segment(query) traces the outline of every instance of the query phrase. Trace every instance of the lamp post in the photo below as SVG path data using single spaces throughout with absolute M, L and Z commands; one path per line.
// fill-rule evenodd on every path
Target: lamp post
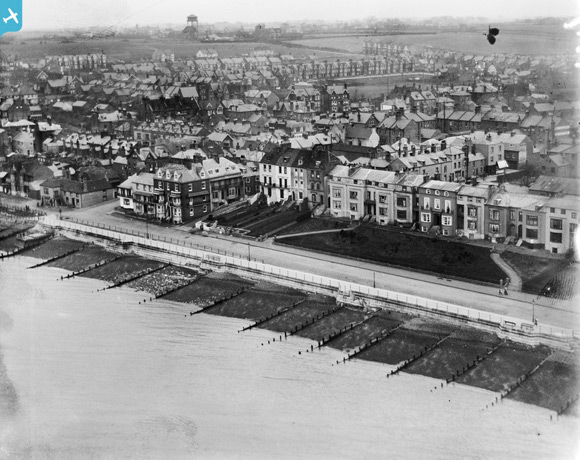
M 248 261 L 252 260 L 251 259 L 251 253 L 250 244 L 248 241 Z
M 149 239 L 149 235 L 148 222 L 149 218 L 148 220 L 148 215 L 146 215 L 146 239 Z
M 535 299 L 532 299 L 532 323 L 535 324 L 536 324 L 535 317 Z

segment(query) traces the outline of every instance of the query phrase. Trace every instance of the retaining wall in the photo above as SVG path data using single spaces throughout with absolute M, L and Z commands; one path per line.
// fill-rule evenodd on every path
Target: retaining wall
M 335 296 L 339 302 L 364 308 L 394 309 L 464 324 L 497 333 L 501 337 L 533 345 L 541 343 L 554 347 L 570 350 L 572 340 L 580 338 L 573 330 L 541 324 L 534 325 L 522 319 L 481 311 L 458 305 L 435 301 L 394 291 L 366 286 L 247 260 L 238 254 L 234 257 L 220 254 L 191 243 L 189 248 L 184 241 L 180 244 L 148 238 L 137 233 L 126 233 L 73 222 L 52 217 L 46 217 L 43 224 L 56 228 L 69 236 L 119 248 L 119 243 L 127 250 L 167 262 L 198 267 L 209 270 L 230 272 L 249 279 L 264 280 L 311 292 Z

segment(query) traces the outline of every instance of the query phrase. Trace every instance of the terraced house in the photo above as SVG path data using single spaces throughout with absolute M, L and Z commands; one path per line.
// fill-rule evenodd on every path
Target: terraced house
M 242 174 L 239 165 L 223 157 L 215 159 L 206 159 L 202 161 L 203 172 L 205 172 L 205 176 L 209 179 L 209 185 L 211 192 L 211 207 L 212 211 L 217 206 L 239 200 L 244 195 Z
M 420 230 L 424 232 L 428 232 L 434 227 L 439 227 L 434 231 L 439 231 L 445 236 L 455 236 L 457 228 L 457 195 L 462 186 L 461 184 L 447 182 L 435 180 L 431 180 L 419 186 L 418 193 L 420 212 Z
M 353 220 L 367 219 L 383 225 L 394 223 L 396 218 L 394 192 L 400 177 L 397 172 L 376 170 L 364 168 L 354 168 L 342 165 L 337 165 L 330 171 L 328 180 L 329 200 L 330 213 L 335 217 L 349 218 Z
M 273 203 L 290 199 L 297 201 L 308 200 L 309 206 L 324 204 L 325 198 L 325 179 L 330 169 L 340 161 L 323 147 L 315 147 L 311 150 L 290 148 L 286 145 L 266 153 L 260 162 L 260 181 L 262 185 L 262 192 L 266 195 L 268 203 Z
M 211 210 L 209 179 L 200 165 L 192 165 L 191 169 L 183 165 L 170 164 L 156 170 L 153 191 L 156 197 L 156 210 L 155 217 L 161 221 L 166 221 L 176 224 L 184 223 L 208 214 Z
M 486 234 L 485 229 L 485 206 L 492 193 L 495 191 L 495 188 L 487 185 L 475 186 L 464 185 L 457 193 L 457 233 L 462 232 L 464 236 L 470 239 L 484 239 Z

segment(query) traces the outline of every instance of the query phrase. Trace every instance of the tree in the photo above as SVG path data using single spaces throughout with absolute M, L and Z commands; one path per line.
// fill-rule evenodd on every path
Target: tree
M 522 169 L 521 184 L 528 187 L 534 182 L 535 178 L 539 175 L 539 171 L 537 166 L 530 164 L 526 159 L 526 162 Z

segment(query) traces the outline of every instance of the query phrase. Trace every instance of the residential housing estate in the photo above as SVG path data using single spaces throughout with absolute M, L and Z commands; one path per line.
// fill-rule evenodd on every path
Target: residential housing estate
M 48 56 L 40 60 L 16 60 L 3 70 L 12 84 L 4 87 L 0 95 L 0 191 L 36 199 L 40 206 L 85 207 L 117 198 L 120 210 L 142 218 L 179 225 L 209 218 L 214 211 L 261 196 L 269 207 L 292 202 L 306 206 L 318 215 L 408 228 L 445 237 L 507 241 L 562 254 L 574 247 L 578 218 L 578 188 L 563 185 L 565 180 L 577 181 L 579 147 L 576 141 L 580 103 L 537 92 L 545 66 L 564 70 L 570 57 L 491 56 L 487 61 L 471 55 L 371 40 L 364 43 L 364 58 L 347 60 L 278 53 L 268 46 L 258 47 L 247 56 L 221 57 L 214 47 L 202 47 L 184 60 L 170 50 L 156 51 L 149 61 L 119 62 L 103 54 Z M 385 75 L 404 72 L 429 72 L 430 83 L 399 85 L 380 98 L 354 97 L 356 91 L 340 78 Z M 469 78 L 454 82 L 450 75 L 464 72 Z

